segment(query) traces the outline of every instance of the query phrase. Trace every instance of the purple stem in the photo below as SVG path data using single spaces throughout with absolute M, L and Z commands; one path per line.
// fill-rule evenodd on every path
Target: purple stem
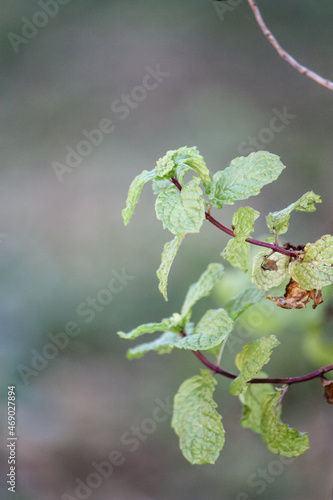
M 328 366 L 321 368 L 309 374 L 297 377 L 279 378 L 254 378 L 249 381 L 249 383 L 268 383 L 285 384 L 289 385 L 303 382 L 317 378 L 322 376 L 326 373 L 333 370 L 333 364 Z M 214 372 L 222 375 L 228 378 L 233 379 L 237 378 L 237 375 L 231 372 L 224 370 L 210 362 L 200 351 L 193 351 L 196 357 L 208 368 Z
M 297 254 L 294 251 L 285 249 L 277 245 L 264 242 L 251 238 L 247 238 L 246 241 L 250 243 L 258 246 L 265 247 L 277 252 L 296 258 Z M 213 217 L 212 217 L 208 211 L 206 211 L 205 214 L 206 219 L 210 222 L 215 226 L 230 236 L 235 237 L 234 231 L 230 229 L 222 224 Z M 181 192 L 182 187 L 176 178 L 172 178 L 171 181 Z

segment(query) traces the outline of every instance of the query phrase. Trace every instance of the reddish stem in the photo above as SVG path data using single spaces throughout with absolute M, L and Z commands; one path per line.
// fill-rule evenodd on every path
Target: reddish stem
M 296 252 L 289 250 L 283 248 L 275 244 L 271 244 L 266 242 L 264 242 L 251 238 L 247 238 L 246 241 L 252 244 L 259 246 L 268 248 L 272 250 L 291 257 L 296 258 L 297 256 Z M 206 219 L 215 226 L 230 236 L 235 237 L 233 230 L 225 226 L 218 221 L 212 216 L 211 216 L 209 211 L 206 211 L 205 214 Z M 172 178 L 171 181 L 181 192 L 182 187 L 176 178 Z
M 285 384 L 289 385 L 299 383 L 314 379 L 322 376 L 326 373 L 333 370 L 333 364 L 328 366 L 321 368 L 309 374 L 297 377 L 279 378 L 254 378 L 249 381 L 249 383 L 262 383 Z M 233 379 L 237 378 L 237 375 L 231 372 L 224 370 L 210 362 L 200 351 L 193 351 L 196 357 L 208 368 L 214 372 L 222 375 L 228 378 Z

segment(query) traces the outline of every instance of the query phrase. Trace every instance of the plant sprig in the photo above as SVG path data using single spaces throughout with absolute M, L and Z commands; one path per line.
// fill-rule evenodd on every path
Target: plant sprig
M 272 235 L 264 242 L 250 237 L 260 213 L 248 206 L 238 208 L 232 219 L 232 230 L 211 215 L 212 208 L 220 211 L 223 207 L 259 194 L 263 187 L 277 179 L 285 167 L 277 156 L 265 151 L 252 152 L 248 157 L 236 157 L 228 167 L 211 175 L 203 158 L 196 148 L 183 147 L 169 152 L 157 162 L 155 169 L 143 172 L 135 178 L 130 187 L 123 215 L 125 226 L 130 221 L 145 182 L 152 181 L 154 192 L 157 196 L 155 206 L 156 216 L 175 237 L 164 246 L 161 264 L 157 272 L 160 290 L 166 300 L 168 277 L 172 263 L 180 246 L 188 234 L 199 232 L 205 219 L 231 237 L 221 254 L 232 266 L 246 272 L 248 268 L 250 244 L 264 248 L 253 259 L 251 280 L 253 285 L 242 292 L 222 308 L 208 310 L 196 324 L 191 321 L 192 309 L 201 298 L 210 294 L 216 284 L 223 278 L 224 268 L 222 264 L 210 264 L 199 280 L 190 286 L 180 312 L 157 323 L 144 324 L 127 333 L 118 332 L 119 336 L 131 340 L 145 334 L 161 332 L 159 337 L 128 350 L 129 359 L 138 358 L 153 350 L 160 354 L 169 353 L 175 348 L 189 350 L 210 370 L 201 370 L 201 375 L 192 377 L 184 382 L 176 395 L 172 425 L 179 436 L 182 453 L 192 464 L 214 463 L 223 447 L 225 432 L 213 398 L 215 382 L 212 375 L 219 374 L 231 380 L 230 393 L 238 396 L 243 406 L 242 425 L 262 435 L 263 441 L 272 452 L 286 456 L 298 456 L 309 448 L 308 436 L 281 423 L 281 401 L 289 386 L 317 378 L 324 380 L 326 400 L 332 402 L 331 382 L 325 379 L 325 374 L 333 370 L 333 363 L 304 376 L 275 378 L 267 377 L 261 369 L 269 361 L 273 349 L 280 343 L 274 335 L 264 336 L 245 345 L 235 360 L 239 375 L 232 373 L 211 362 L 201 351 L 219 356 L 238 318 L 249 307 L 265 297 L 285 309 L 302 309 L 312 299 L 314 308 L 323 302 L 321 289 L 333 283 L 333 236 L 325 235 L 315 242 L 304 245 L 279 244 L 279 236 L 287 232 L 292 211 L 314 212 L 321 197 L 310 191 L 284 209 L 269 213 L 266 217 L 267 228 Z M 269 289 L 280 284 L 288 279 L 284 298 L 265 295 Z M 185 175 L 192 171 L 192 178 L 185 183 Z M 277 392 L 271 384 L 284 384 Z

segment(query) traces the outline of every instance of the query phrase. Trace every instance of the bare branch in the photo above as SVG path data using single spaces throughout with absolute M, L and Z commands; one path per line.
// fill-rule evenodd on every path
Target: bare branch
M 256 4 L 255 0 L 248 0 L 249 5 L 252 10 L 256 20 L 263 33 L 273 46 L 281 57 L 285 60 L 298 71 L 302 74 L 312 79 L 321 85 L 329 89 L 329 90 L 333 90 L 333 82 L 327 79 L 325 79 L 316 73 L 310 70 L 306 67 L 300 64 L 288 53 L 283 49 L 266 25 L 262 17 L 259 9 Z

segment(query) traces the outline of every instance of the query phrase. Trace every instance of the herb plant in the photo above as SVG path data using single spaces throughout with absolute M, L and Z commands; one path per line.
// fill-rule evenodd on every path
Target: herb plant
M 180 246 L 188 234 L 199 232 L 204 220 L 208 221 L 231 237 L 221 254 L 232 266 L 246 272 L 249 267 L 250 244 L 262 247 L 252 262 L 252 284 L 222 308 L 208 310 L 196 325 L 191 321 L 192 309 L 200 299 L 210 294 L 216 283 L 223 279 L 224 267 L 221 263 L 212 263 L 194 284 L 190 286 L 180 311 L 157 323 L 143 324 L 128 333 L 118 332 L 119 337 L 132 340 L 144 334 L 163 332 L 158 338 L 131 348 L 128 352 L 128 359 L 138 358 L 153 350 L 160 354 L 170 353 L 174 348 L 192 351 L 205 367 L 200 374 L 187 379 L 180 387 L 174 399 L 172 426 L 180 440 L 180 447 L 186 459 L 193 464 L 215 463 L 224 445 L 225 433 L 213 396 L 216 380 L 215 375 L 219 374 L 232 380 L 229 389 L 230 393 L 238 397 L 243 406 L 242 425 L 261 435 L 263 441 L 272 453 L 289 457 L 299 456 L 309 448 L 309 437 L 281 422 L 281 401 L 289 386 L 316 378 L 321 378 L 327 401 L 333 404 L 333 381 L 326 379 L 325 374 L 333 370 L 333 364 L 306 375 L 286 378 L 270 378 L 261 370 L 268 362 L 273 351 L 281 342 L 273 335 L 263 336 L 245 345 L 235 358 L 238 374 L 232 373 L 220 367 L 222 351 L 238 318 L 249 307 L 264 297 L 283 309 L 304 309 L 309 301 L 314 309 L 323 302 L 322 288 L 333 284 L 333 235 L 326 234 L 316 241 L 305 245 L 296 245 L 289 242 L 280 245 L 279 236 L 287 232 L 292 211 L 313 212 L 322 199 L 310 190 L 285 209 L 267 214 L 266 223 L 271 236 L 262 242 L 251 237 L 259 212 L 248 206 L 242 206 L 232 216 L 232 229 L 221 224 L 211 213 L 213 208 L 221 211 L 223 207 L 259 194 L 262 187 L 277 179 L 285 167 L 278 156 L 265 151 L 255 152 L 246 157 L 235 158 L 228 167 L 211 175 L 202 157 L 196 148 L 183 147 L 169 152 L 159 160 L 153 170 L 143 172 L 134 179 L 129 189 L 126 207 L 122 213 L 125 225 L 130 221 L 144 184 L 151 180 L 156 198 L 155 209 L 157 217 L 174 236 L 164 247 L 161 264 L 157 272 L 160 291 L 167 301 L 167 285 L 170 268 Z M 281 283 L 288 280 L 284 297 L 274 297 L 266 292 Z M 193 177 L 185 182 L 185 173 L 190 173 Z M 216 356 L 216 363 L 211 362 L 207 356 Z M 277 390 L 273 384 L 281 386 Z

